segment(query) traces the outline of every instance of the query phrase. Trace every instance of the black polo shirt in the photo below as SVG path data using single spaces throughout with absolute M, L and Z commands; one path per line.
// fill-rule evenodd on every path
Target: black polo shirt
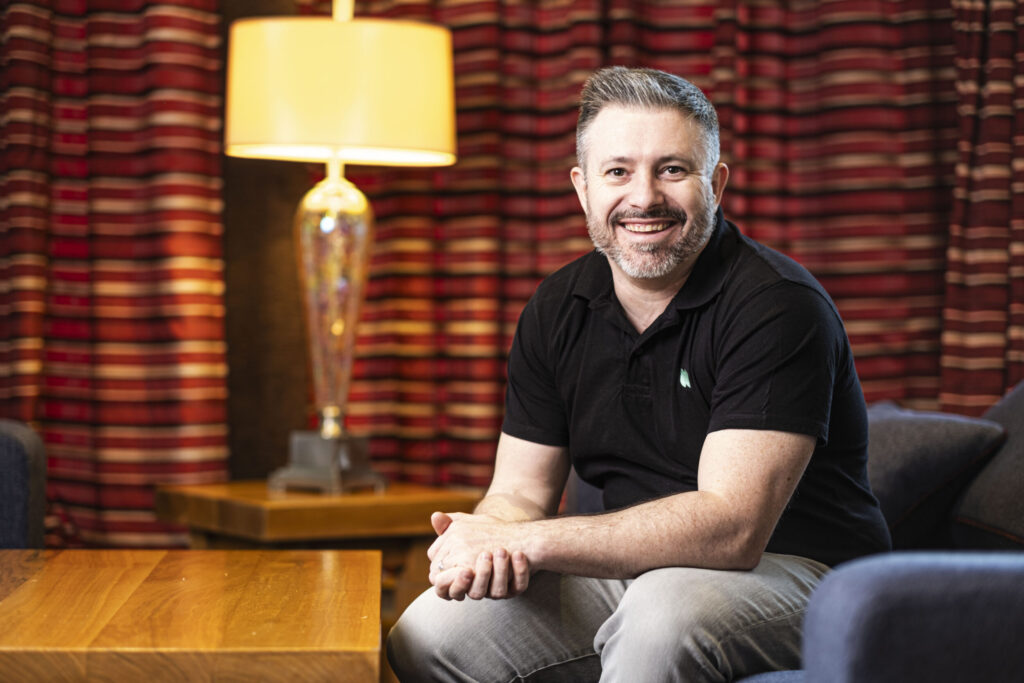
M 611 270 L 605 255 L 591 251 L 544 280 L 523 311 L 510 354 L 504 433 L 538 443 L 567 447 L 579 476 L 602 489 L 606 510 L 696 488 L 699 457 L 706 433 L 729 428 L 777 430 L 812 435 L 818 443 L 810 463 L 768 546 L 768 551 L 812 557 L 829 565 L 889 548 L 888 530 L 866 479 L 867 429 L 865 405 L 843 323 L 830 298 L 813 277 L 796 262 L 744 236 L 719 213 L 715 231 L 684 286 L 660 317 L 642 335 L 630 324 L 614 293 Z

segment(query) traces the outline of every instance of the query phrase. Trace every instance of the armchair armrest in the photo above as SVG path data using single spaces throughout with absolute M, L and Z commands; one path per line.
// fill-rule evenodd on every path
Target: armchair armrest
M 42 440 L 28 425 L 14 420 L 0 419 L 0 548 L 42 547 L 44 535 L 46 469 L 46 456 Z
M 1024 650 L 1020 646 L 1020 634 L 1024 632 L 1024 553 L 913 553 L 897 552 L 860 559 L 840 566 L 823 580 L 812 596 L 805 621 L 803 651 L 806 682 L 841 683 L 893 683 L 917 680 L 935 682 L 1024 680 Z

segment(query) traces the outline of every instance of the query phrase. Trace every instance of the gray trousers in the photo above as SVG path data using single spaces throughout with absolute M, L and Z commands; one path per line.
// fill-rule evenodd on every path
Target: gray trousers
M 633 580 L 604 580 L 540 572 L 533 576 L 527 592 L 511 600 L 445 601 L 429 590 L 410 605 L 388 636 L 387 659 L 401 681 L 460 681 L 478 683 L 521 681 L 619 681 L 623 682 L 702 681 L 728 681 L 765 671 L 800 668 L 801 623 L 809 595 L 829 568 L 806 558 L 766 553 L 753 571 L 728 571 L 686 568 L 666 568 L 649 571 Z

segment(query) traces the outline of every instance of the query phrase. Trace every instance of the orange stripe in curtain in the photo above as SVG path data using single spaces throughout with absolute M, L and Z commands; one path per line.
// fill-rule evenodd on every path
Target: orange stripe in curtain
M 1019 2 L 968 2 L 954 0 L 958 107 L 960 118 L 953 214 L 950 229 L 945 311 L 943 316 L 942 403 L 947 409 L 977 415 L 1004 393 L 1005 389 L 1024 379 L 1024 113 L 1024 9 Z
M 922 0 L 839 0 L 797 3 L 706 2 L 463 0 L 406 1 L 366 0 L 356 3 L 356 15 L 417 19 L 448 25 L 454 36 L 460 162 L 452 168 L 430 170 L 350 169 L 352 179 L 370 196 L 378 218 L 378 238 L 354 381 L 349 429 L 372 436 L 375 466 L 391 477 L 434 483 L 487 483 L 502 412 L 505 355 L 518 314 L 540 278 L 589 248 L 583 218 L 567 175 L 573 163 L 577 95 L 587 74 L 610 63 L 649 66 L 680 73 L 702 86 L 718 106 L 723 126 L 723 158 L 733 169 L 724 208 L 745 232 L 797 258 L 811 269 L 835 298 L 847 324 L 868 400 L 894 399 L 911 407 L 938 409 L 942 369 L 947 250 L 957 154 L 958 121 L 953 8 Z M 330 14 L 327 0 L 299 0 L 299 12 Z M 964 390 L 964 401 L 989 402 L 999 389 Z
M 53 0 L 4 3 L 0 26 L 3 63 L 0 174 L 0 403 L 3 415 L 33 422 L 43 433 L 48 449 L 50 506 L 64 524 L 50 543 L 149 546 L 184 543 L 183 535 L 156 522 L 152 509 L 153 484 L 215 481 L 226 478 L 225 361 L 222 300 L 220 128 L 221 89 L 220 22 L 216 0 L 143 1 Z

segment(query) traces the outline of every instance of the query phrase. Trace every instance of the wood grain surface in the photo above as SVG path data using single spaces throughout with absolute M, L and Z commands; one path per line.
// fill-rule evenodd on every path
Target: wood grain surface
M 0 681 L 376 681 L 379 676 L 381 555 L 373 551 L 313 551 L 271 550 L 223 551 L 103 550 L 0 550 Z

